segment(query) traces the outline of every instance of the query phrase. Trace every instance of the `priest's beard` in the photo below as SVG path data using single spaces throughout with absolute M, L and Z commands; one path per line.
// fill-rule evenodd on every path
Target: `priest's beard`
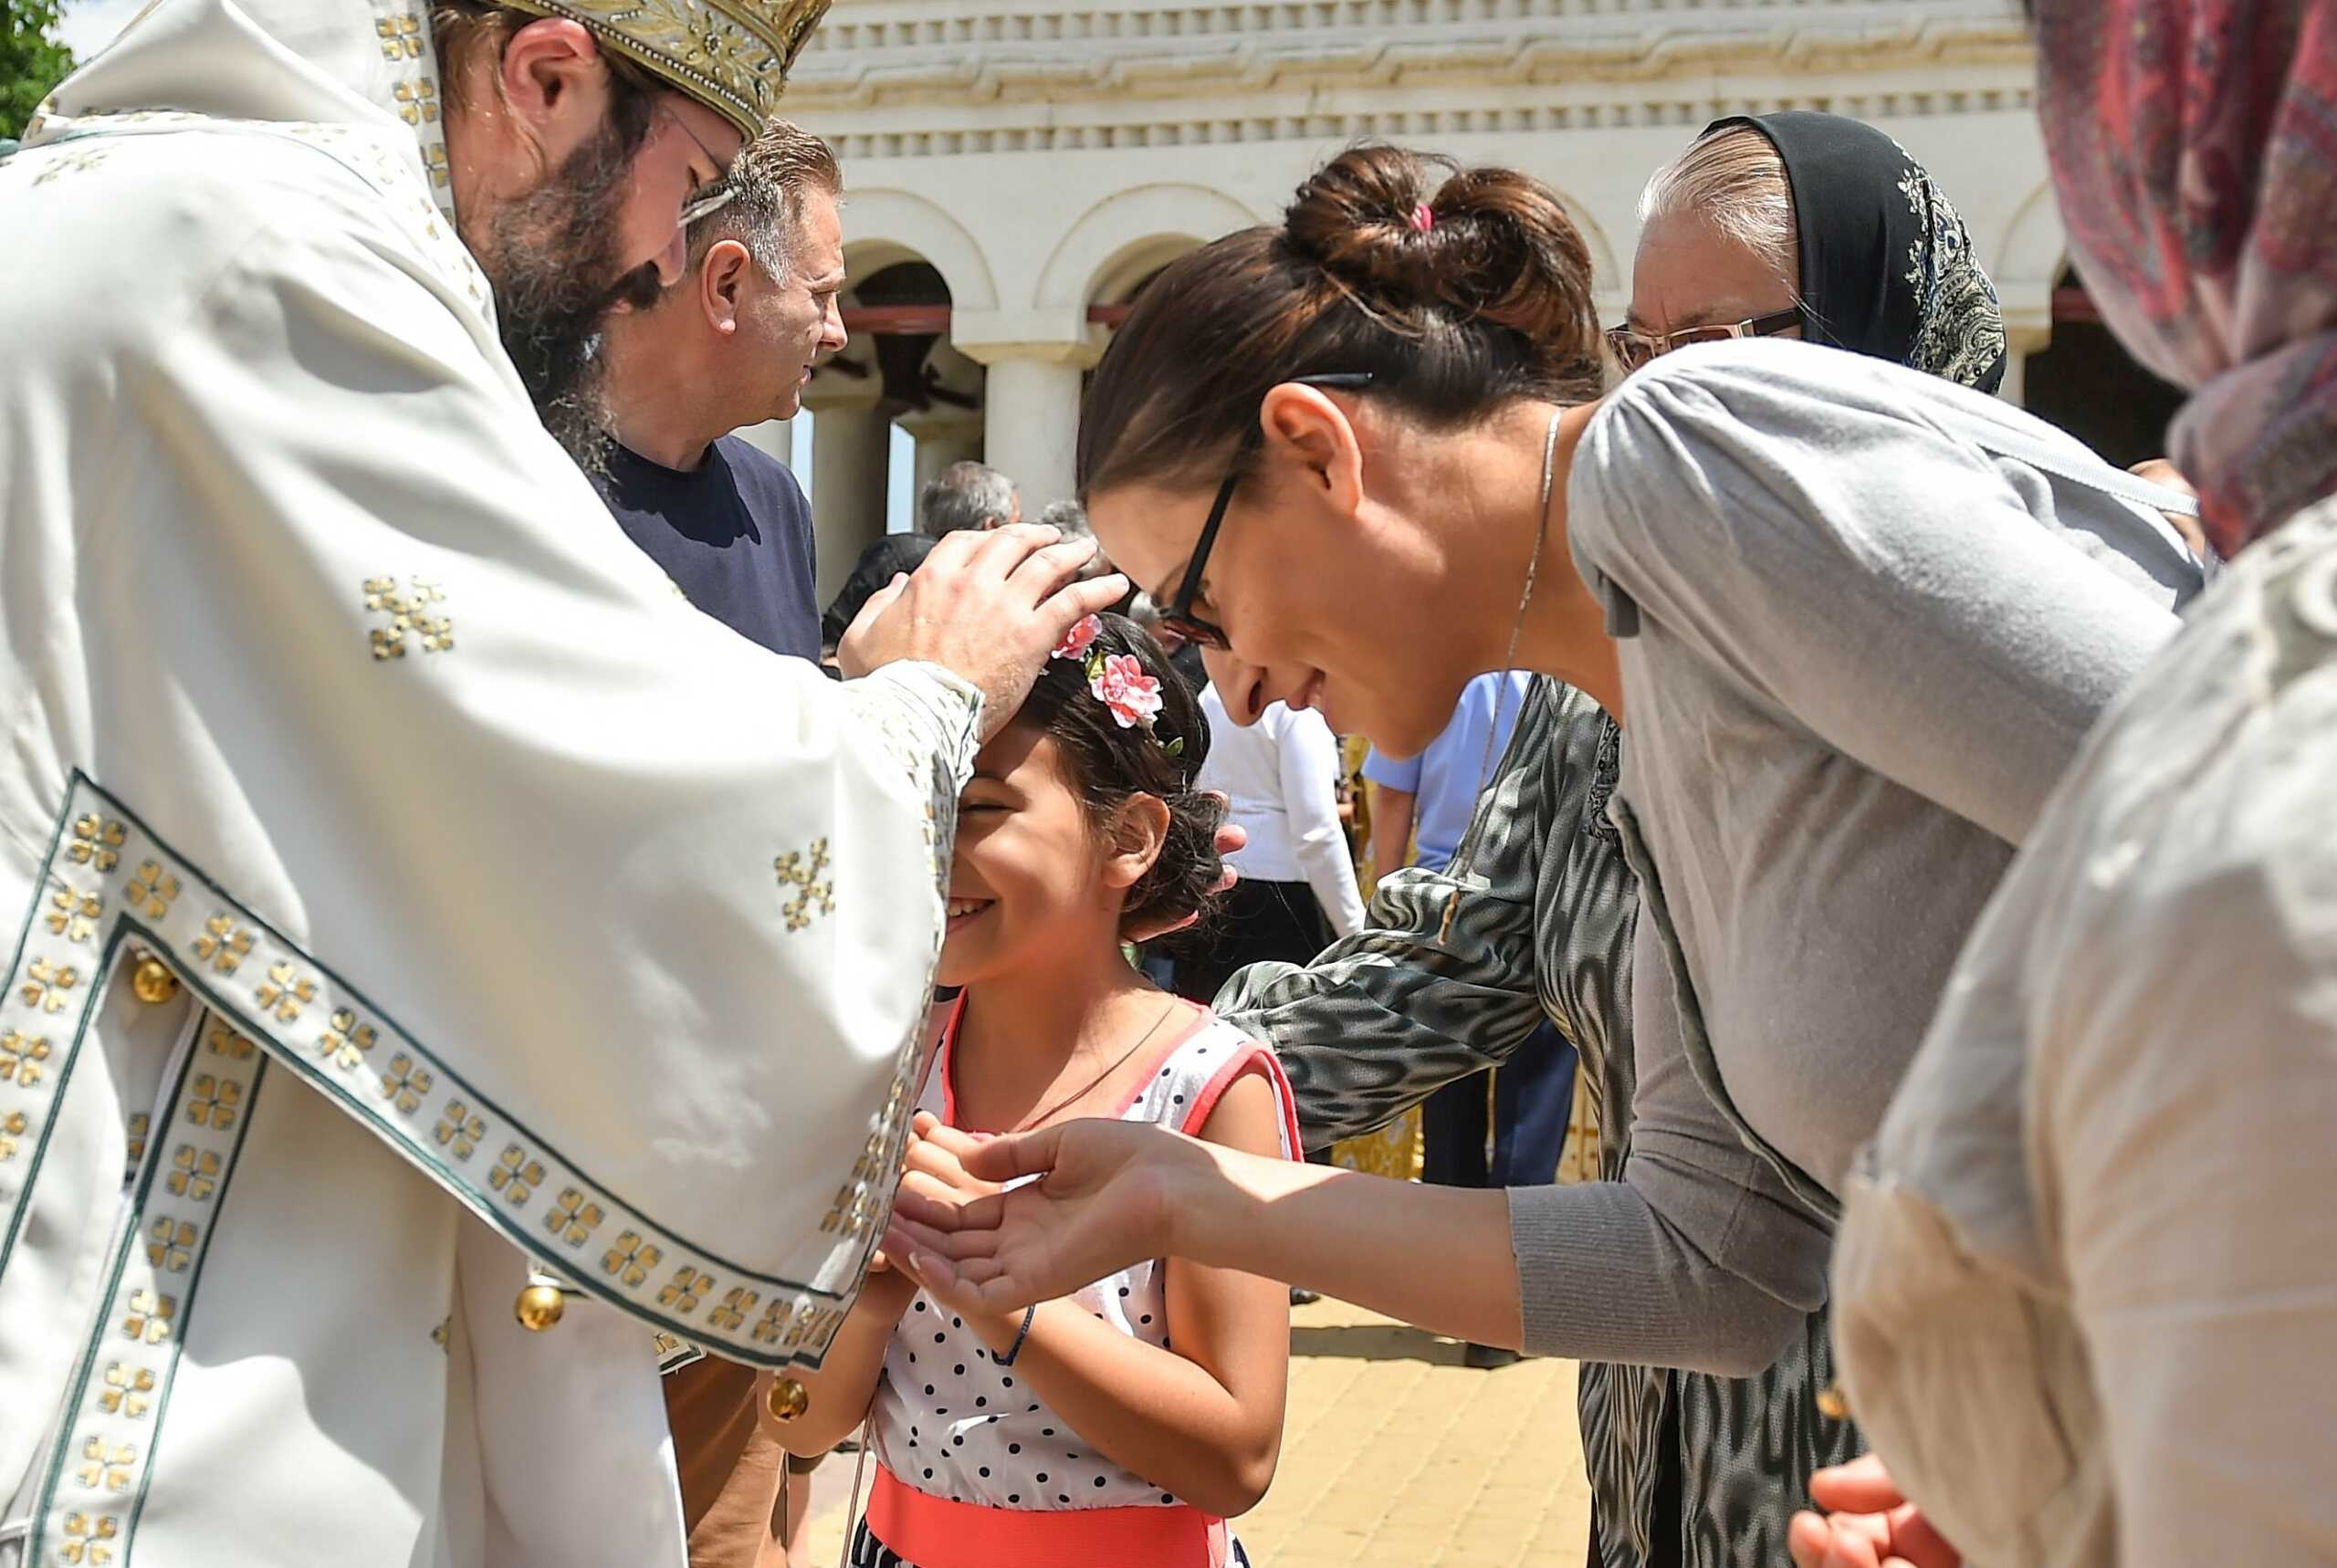
M 496 295 L 500 336 L 547 430 L 590 476 L 605 476 L 613 420 L 605 394 L 608 369 L 603 331 L 609 314 L 621 302 L 642 308 L 656 299 L 660 284 L 654 261 L 623 270 L 619 252 L 622 209 L 640 139 L 612 120 L 535 190 L 505 204 L 491 216 L 479 257 Z

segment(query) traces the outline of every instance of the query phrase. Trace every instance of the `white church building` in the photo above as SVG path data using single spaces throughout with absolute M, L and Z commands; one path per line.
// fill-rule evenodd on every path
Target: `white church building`
M 1716 116 L 1802 107 L 1851 114 L 1884 128 L 1930 168 L 1962 211 L 2004 301 L 2013 351 L 2004 395 L 2044 406 L 2048 371 L 2080 412 L 2110 402 L 2103 378 L 2140 376 L 2116 353 L 2070 277 L 2034 111 L 2035 56 L 2016 0 L 838 0 L 801 58 L 781 110 L 833 143 L 845 168 L 850 347 L 812 382 L 810 436 L 773 424 L 754 435 L 804 469 L 819 523 L 823 592 L 833 591 L 865 544 L 903 517 L 900 495 L 951 460 L 980 456 L 1018 480 L 1028 513 L 1069 494 L 1081 382 L 1136 287 L 1184 249 L 1241 226 L 1276 221 L 1292 190 L 1323 160 L 1357 139 L 1387 140 L 1528 170 L 1565 195 L 1593 251 L 1605 314 L 1620 319 L 1636 235 L 1635 202 L 1647 177 Z M 2147 409 L 2125 445 L 2154 440 Z M 2117 435 L 2086 432 L 2123 462 Z

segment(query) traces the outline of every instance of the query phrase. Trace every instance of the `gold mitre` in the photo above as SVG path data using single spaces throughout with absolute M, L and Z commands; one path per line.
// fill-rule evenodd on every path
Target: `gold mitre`
M 726 116 L 750 140 L 775 113 L 788 71 L 832 0 L 506 0 L 519 8 L 579 21 L 607 48 L 636 63 L 692 99 Z

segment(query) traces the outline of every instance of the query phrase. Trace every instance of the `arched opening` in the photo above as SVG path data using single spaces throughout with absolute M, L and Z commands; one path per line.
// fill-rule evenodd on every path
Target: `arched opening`
M 2052 293 L 2051 336 L 2047 347 L 2028 356 L 2024 404 L 2031 412 L 2085 441 L 2108 461 L 2123 467 L 2166 454 L 2166 427 L 2185 398 L 2181 391 L 2158 378 L 2130 356 L 2105 325 L 2073 267 L 2063 267 Z

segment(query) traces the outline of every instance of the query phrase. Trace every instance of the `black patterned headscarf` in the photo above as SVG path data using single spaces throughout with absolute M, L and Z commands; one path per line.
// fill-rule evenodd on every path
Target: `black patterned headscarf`
M 1704 135 L 1742 124 L 1756 130 L 1776 149 L 1787 173 L 1798 238 L 1800 298 L 1809 340 L 1900 363 L 1988 393 L 1998 390 L 2006 365 L 2006 338 L 1997 295 L 1972 247 L 1964 222 L 1928 172 L 1886 133 L 1854 119 L 1810 110 L 1715 120 Z

